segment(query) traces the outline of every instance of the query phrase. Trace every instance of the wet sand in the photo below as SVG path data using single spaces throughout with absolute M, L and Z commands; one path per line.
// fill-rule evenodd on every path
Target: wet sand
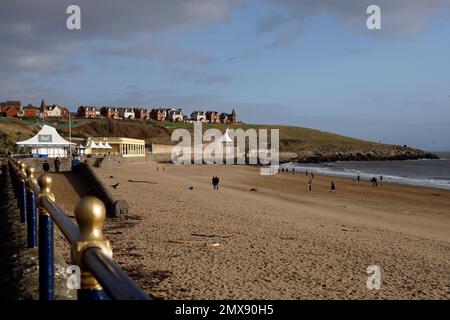
M 128 165 L 115 169 L 95 169 L 107 185 L 119 182 L 118 190 L 110 189 L 117 198 L 127 199 L 131 206 L 130 217 L 121 221 L 109 220 L 106 227 L 106 235 L 112 242 L 115 259 L 147 292 L 157 297 L 169 299 L 450 299 L 450 191 L 386 184 L 381 187 L 372 187 L 368 182 L 318 176 L 314 177 L 312 193 L 307 191 L 307 179 L 304 173 L 284 173 L 273 177 L 259 176 L 259 168 L 240 166 L 185 166 L 165 165 L 165 172 L 154 163 Z M 381 290 L 367 290 L 367 268 L 370 264 L 381 267 L 382 285 Z M 220 176 L 220 190 L 215 192 L 210 184 L 212 175 Z M 329 193 L 331 180 L 336 183 L 337 193 Z M 129 179 L 141 182 L 128 182 Z

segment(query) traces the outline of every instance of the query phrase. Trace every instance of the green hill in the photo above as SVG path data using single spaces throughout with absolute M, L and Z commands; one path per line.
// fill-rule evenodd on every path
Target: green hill
M 234 125 L 204 123 L 202 129 L 217 128 L 224 132 L 227 128 L 236 129 L 240 128 L 246 130 L 250 128 L 258 129 L 263 128 L 269 129 L 278 128 L 280 132 L 280 152 L 297 153 L 297 158 L 292 160 L 307 162 L 346 160 L 373 160 L 398 159 L 436 158 L 435 155 L 415 149 L 409 147 L 383 144 L 356 139 L 318 130 L 291 126 L 238 124 Z M 173 130 L 177 128 L 185 128 L 193 132 L 193 124 L 187 123 L 155 123 L 150 121 L 95 119 L 72 119 L 72 136 L 82 138 L 90 136 L 122 136 L 133 138 L 144 139 L 149 146 L 153 143 L 164 144 L 174 144 L 170 139 Z M 0 149 L 8 151 L 17 151 L 15 143 L 30 137 L 40 129 L 35 121 L 28 121 L 17 119 L 3 119 L 0 123 Z M 67 121 L 46 121 L 46 124 L 56 127 L 63 136 L 69 136 L 69 126 Z

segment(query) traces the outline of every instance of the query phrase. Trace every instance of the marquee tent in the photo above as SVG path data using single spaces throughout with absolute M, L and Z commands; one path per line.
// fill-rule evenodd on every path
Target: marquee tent
M 35 157 L 49 157 L 51 158 L 60 157 L 64 158 L 68 156 L 70 145 L 76 146 L 76 143 L 71 143 L 63 138 L 59 134 L 55 128 L 47 125 L 44 125 L 42 129 L 33 137 L 25 141 L 17 142 L 17 146 L 25 148 L 31 148 L 31 154 Z

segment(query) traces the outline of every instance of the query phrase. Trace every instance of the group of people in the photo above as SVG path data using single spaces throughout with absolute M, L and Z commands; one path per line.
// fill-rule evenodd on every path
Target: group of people
M 308 191 L 311 192 L 312 190 L 312 186 L 314 177 L 314 173 L 308 173 L 308 171 L 306 171 L 306 176 L 308 177 L 308 181 L 307 185 L 308 187 Z M 336 186 L 334 182 L 335 181 L 331 181 L 330 190 L 332 193 L 336 192 Z
M 58 156 L 54 161 L 55 172 L 60 172 L 61 162 Z M 47 173 L 50 172 L 50 165 L 47 160 L 44 160 L 42 167 L 43 171 Z
M 290 172 L 289 169 L 289 168 L 279 168 L 278 171 L 280 173 L 286 173 L 284 172 L 288 173 Z M 291 172 L 294 174 L 295 174 L 295 168 L 292 168 Z
M 379 178 L 379 182 L 376 177 L 374 177 L 371 179 L 370 180 L 370 181 L 374 187 L 378 186 L 378 184 L 383 185 L 383 176 L 380 176 Z

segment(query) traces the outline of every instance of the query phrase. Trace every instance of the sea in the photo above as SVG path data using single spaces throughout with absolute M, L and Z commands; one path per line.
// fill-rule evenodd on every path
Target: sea
M 378 178 L 383 175 L 383 181 L 393 183 L 450 190 L 450 152 L 438 152 L 439 160 L 426 160 L 428 159 L 393 161 L 340 161 L 331 163 L 309 164 L 300 164 L 294 163 L 284 164 L 280 167 L 295 168 L 296 171 L 311 172 L 317 174 L 356 179 L 359 173 L 361 180 L 368 180 L 374 177 Z

